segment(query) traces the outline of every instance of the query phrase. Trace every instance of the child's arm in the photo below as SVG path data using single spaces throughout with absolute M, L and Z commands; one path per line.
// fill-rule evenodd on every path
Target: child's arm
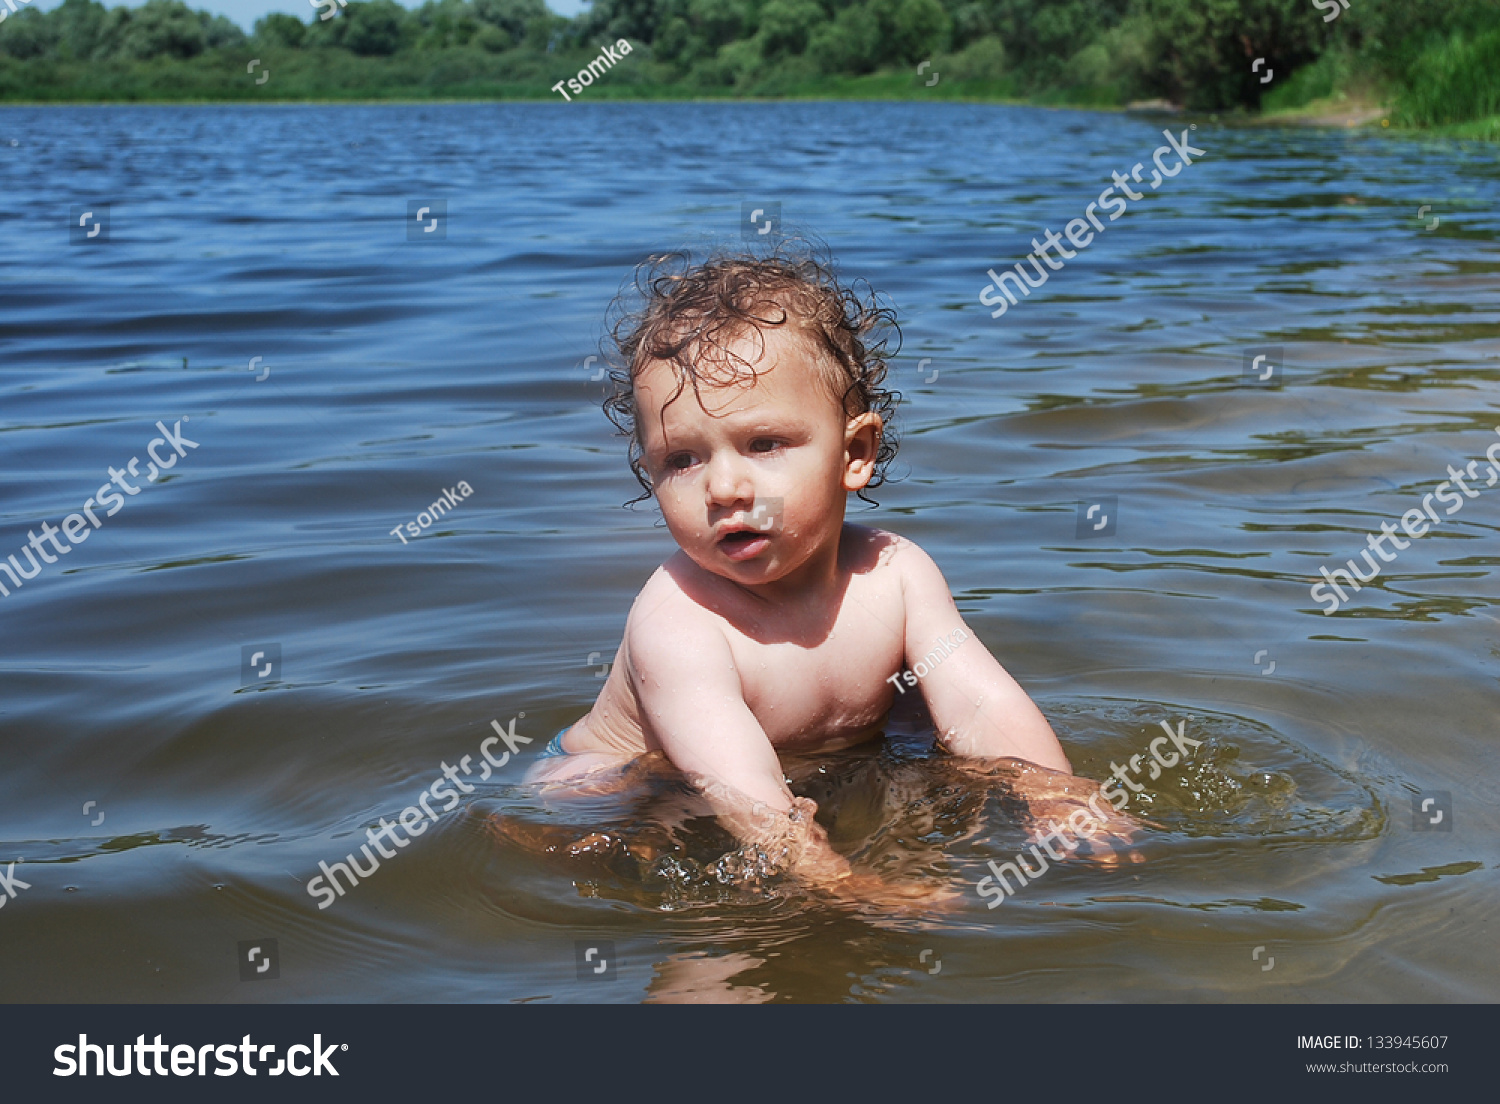
M 1092 860 L 1115 866 L 1119 852 L 1132 844 L 1140 825 L 1104 800 L 1096 783 L 1076 777 L 1053 731 L 1037 707 L 964 624 L 941 572 L 923 550 L 904 540 L 894 561 L 901 565 L 906 611 L 906 651 L 909 668 L 921 662 L 929 668 L 919 683 L 943 746 L 956 755 L 992 760 L 988 763 L 971 762 L 966 768 L 982 774 L 1000 770 L 1008 787 L 1025 799 L 1037 825 L 1063 823 L 1090 842 Z M 938 642 L 943 638 L 951 649 L 957 633 L 966 637 L 950 652 Z M 1129 852 L 1132 861 L 1140 861 L 1139 853 Z
M 784 781 L 779 759 L 762 727 L 746 703 L 732 653 L 722 631 L 710 621 L 671 606 L 655 610 L 648 629 L 633 623 L 626 628 L 630 675 L 643 711 L 642 721 L 674 765 L 703 793 L 723 824 L 740 840 L 761 845 L 773 857 L 784 859 L 792 875 L 814 884 L 832 885 L 850 877 L 849 863 L 830 848 L 825 831 L 812 820 L 813 802 L 794 798 Z
M 953 754 L 977 757 L 1014 757 L 1071 775 L 1071 766 L 1048 722 L 1024 691 L 964 624 L 941 572 L 929 556 L 915 544 L 903 538 L 893 562 L 900 567 L 905 605 L 905 648 L 908 668 L 914 670 L 919 662 L 929 669 L 918 681 L 943 746 Z M 961 636 L 965 638 L 953 648 L 954 640 Z

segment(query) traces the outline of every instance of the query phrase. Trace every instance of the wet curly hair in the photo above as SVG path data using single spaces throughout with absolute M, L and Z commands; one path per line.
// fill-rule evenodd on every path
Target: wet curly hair
M 817 353 L 818 368 L 849 418 L 873 411 L 880 415 L 884 426 L 868 490 L 884 484 L 899 444 L 893 422 L 900 394 L 883 387 L 890 359 L 899 351 L 901 336 L 893 309 L 881 306 L 871 288 L 864 297 L 838 283 L 828 252 L 796 239 L 781 243 L 769 254 L 717 252 L 698 265 L 685 250 L 653 255 L 637 266 L 631 286 L 622 291 L 610 308 L 609 335 L 602 350 L 610 372 L 603 412 L 629 441 L 629 465 L 644 492 L 626 505 L 649 499 L 654 491 L 645 465 L 633 381 L 654 360 L 671 364 L 678 383 L 667 404 L 676 401 L 689 386 L 698 397 L 700 385 L 753 384 L 757 374 L 752 364 L 729 348 L 730 343 L 752 334 L 764 349 L 764 328 L 792 325 Z

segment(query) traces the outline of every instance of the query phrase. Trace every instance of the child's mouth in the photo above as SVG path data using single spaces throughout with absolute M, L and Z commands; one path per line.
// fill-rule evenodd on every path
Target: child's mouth
M 740 561 L 752 558 L 769 546 L 769 539 L 765 534 L 751 530 L 739 530 L 727 534 L 717 542 L 719 550 L 731 560 Z

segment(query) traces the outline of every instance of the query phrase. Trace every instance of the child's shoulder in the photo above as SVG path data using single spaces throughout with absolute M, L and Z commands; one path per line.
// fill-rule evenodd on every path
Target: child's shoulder
M 845 523 L 840 553 L 853 571 L 863 573 L 889 569 L 904 573 L 910 570 L 936 569 L 932 559 L 917 543 L 899 534 L 881 529 Z
M 895 533 L 861 526 L 845 525 L 846 561 L 852 570 L 877 586 L 888 585 L 897 588 L 907 609 L 937 603 L 939 608 L 952 601 L 946 580 L 934 559 L 913 540 Z
M 701 631 L 715 620 L 710 614 L 724 614 L 729 597 L 715 578 L 697 565 L 683 551 L 678 551 L 655 570 L 639 591 L 628 615 L 626 629 L 627 637 L 638 637 L 646 629 L 658 635 L 664 632 L 690 636 L 694 629 Z

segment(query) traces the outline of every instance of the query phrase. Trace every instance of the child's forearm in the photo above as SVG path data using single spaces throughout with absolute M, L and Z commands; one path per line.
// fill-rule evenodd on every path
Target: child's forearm
M 883 911 L 930 907 L 952 895 L 942 884 L 893 885 L 876 875 L 855 872 L 847 860 L 832 848 L 825 830 L 813 819 L 818 808 L 812 800 L 784 794 L 777 807 L 766 801 L 751 801 L 742 793 L 723 784 L 702 786 L 723 825 L 748 846 L 761 850 L 774 870 L 785 873 L 803 885 L 855 907 L 873 907 Z
M 1014 757 L 1051 769 L 1071 774 L 1071 765 L 1049 723 L 1028 697 L 1022 702 L 1013 702 L 1004 716 L 997 715 L 1001 711 L 990 708 L 984 697 L 980 697 L 965 723 L 955 726 L 940 734 L 940 741 L 946 750 L 955 755 L 978 758 Z
M 800 880 L 815 885 L 831 884 L 849 876 L 849 863 L 831 847 L 826 832 L 815 820 L 817 805 L 809 799 L 788 796 L 786 809 L 778 809 L 764 802 L 733 801 L 725 803 L 717 811 L 721 823 L 746 845 L 757 847 L 767 856 L 775 867 Z
M 815 820 L 817 805 L 809 799 L 795 797 L 781 784 L 774 791 L 768 784 L 766 791 L 771 800 L 754 800 L 739 788 L 700 775 L 691 779 L 707 799 L 720 823 L 746 846 L 760 848 L 774 868 L 811 885 L 828 886 L 850 876 L 849 863 L 830 846 L 826 832 Z

